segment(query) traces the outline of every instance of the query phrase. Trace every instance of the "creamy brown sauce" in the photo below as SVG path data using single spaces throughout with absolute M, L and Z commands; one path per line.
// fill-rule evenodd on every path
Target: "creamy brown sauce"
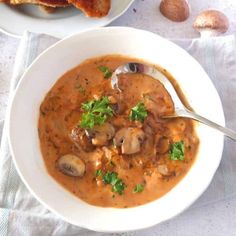
M 110 79 L 104 79 L 104 75 L 97 67 L 106 65 L 112 72 L 120 65 L 133 60 L 129 58 L 115 55 L 90 59 L 64 74 L 56 83 L 46 96 L 40 107 L 40 114 L 38 127 L 42 154 L 49 174 L 58 182 L 68 190 L 89 204 L 106 207 L 132 207 L 149 202 L 161 197 L 173 188 L 187 173 L 194 161 L 198 149 L 199 141 L 194 130 L 194 122 L 189 119 L 180 118 L 172 119 L 160 119 L 161 115 L 173 112 L 173 104 L 169 95 L 160 82 L 143 74 L 127 74 L 119 77 L 122 94 L 111 88 Z M 114 127 L 116 133 L 121 129 L 131 127 L 140 129 L 144 134 L 144 139 L 140 142 L 141 148 L 139 152 L 132 154 L 122 154 L 120 147 L 115 147 L 113 138 L 104 145 L 98 146 L 89 145 L 89 150 L 80 146 L 71 137 L 72 130 L 79 126 L 82 113 L 81 104 L 87 101 L 103 97 L 104 96 L 112 97 L 120 103 L 122 108 L 119 114 L 115 114 L 106 121 Z M 66 175 L 59 170 L 57 163 L 59 158 L 67 154 L 73 154 L 79 157 L 85 164 L 86 171 L 82 177 L 73 177 Z M 104 173 L 109 171 L 116 172 L 126 186 L 122 195 L 111 191 L 112 187 L 110 184 L 105 184 L 101 176 L 95 177 L 96 170 L 100 170 Z M 129 115 L 132 108 L 141 100 L 148 111 L 148 115 L 143 122 L 129 120 Z M 172 144 L 180 141 L 184 141 L 184 160 L 171 160 L 169 151 Z M 134 189 L 137 184 L 143 184 L 143 191 L 139 193 L 134 193 Z M 85 132 L 80 127 L 77 132 Z

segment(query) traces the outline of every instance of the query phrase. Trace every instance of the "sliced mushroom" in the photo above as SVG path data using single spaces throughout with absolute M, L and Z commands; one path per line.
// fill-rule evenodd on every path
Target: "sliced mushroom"
M 99 148 L 96 148 L 95 151 L 94 151 L 90 153 L 89 154 L 86 158 L 86 162 L 90 163 L 91 165 L 92 163 L 93 168 L 97 169 L 101 169 L 102 167 L 103 161 L 104 151 Z
M 113 110 L 115 114 L 119 115 L 123 113 L 124 112 L 126 107 L 123 101 L 119 100 L 119 101 L 113 96 L 109 96 L 108 98 L 110 102 L 111 105 L 110 105 Z
M 85 171 L 85 165 L 83 161 L 78 157 L 75 155 L 71 154 L 67 154 L 59 158 L 57 162 L 58 167 L 61 172 L 67 175 L 75 177 L 81 177 L 84 175 Z
M 164 16 L 170 20 L 177 22 L 181 22 L 186 20 L 189 16 L 190 8 L 188 2 L 185 0 L 162 0 L 160 4 L 160 11 Z
M 100 126 L 96 126 L 92 129 L 86 130 L 86 133 L 89 138 L 91 138 L 92 144 L 96 146 L 102 146 L 107 144 L 107 142 L 113 138 L 115 134 L 115 128 L 109 123 L 104 123 L 104 124 Z
M 127 127 L 129 128 L 123 128 L 118 131 L 115 136 L 114 141 L 114 142 L 117 147 L 121 147 L 121 150 L 122 154 L 133 154 L 139 152 L 141 149 L 141 145 L 144 140 L 145 135 L 143 131 L 139 128 Z
M 73 143 L 79 148 L 81 147 L 84 151 L 89 152 L 94 150 L 95 148 L 92 144 L 92 140 L 88 137 L 83 129 L 77 126 L 73 128 L 71 132 L 70 137 Z
M 163 154 L 169 151 L 170 144 L 170 140 L 166 137 L 160 136 L 158 133 L 155 138 L 155 143 L 156 153 L 159 154 Z
M 168 167 L 164 164 L 160 165 L 158 165 L 157 170 L 158 168 L 158 172 L 162 175 L 167 176 L 169 175 Z
M 194 22 L 193 26 L 196 30 L 200 32 L 201 36 L 201 37 L 216 36 L 220 34 L 224 33 L 228 30 L 229 26 L 229 22 L 227 18 L 222 12 L 215 10 L 206 10 L 199 14 Z

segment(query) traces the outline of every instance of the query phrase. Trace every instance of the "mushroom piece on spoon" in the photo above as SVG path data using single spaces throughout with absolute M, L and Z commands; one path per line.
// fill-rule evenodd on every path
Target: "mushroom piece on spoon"
M 216 36 L 224 33 L 228 30 L 229 26 L 229 22 L 227 17 L 221 12 L 216 10 L 206 10 L 199 14 L 194 22 L 193 26 L 196 30 L 200 32 L 202 38 L 203 37 Z
M 190 8 L 188 2 L 185 0 L 162 0 L 160 4 L 160 11 L 164 16 L 170 20 L 177 22 L 181 22 L 186 20 L 189 16 Z

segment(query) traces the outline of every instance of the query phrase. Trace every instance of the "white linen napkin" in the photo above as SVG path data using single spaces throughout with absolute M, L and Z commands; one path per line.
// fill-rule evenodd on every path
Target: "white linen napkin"
M 18 175 L 12 162 L 8 147 L 7 136 L 6 130 L 4 129 L 1 142 L 0 157 L 0 235 L 32 235 L 36 236 L 41 235 L 104 235 L 73 226 L 63 221 L 43 207 L 29 192 L 25 187 Z M 223 105 L 226 118 L 226 125 L 230 128 L 236 129 L 236 43 L 235 36 L 222 37 L 205 39 L 181 40 L 175 40 L 173 41 L 189 52 L 192 56 L 196 58 L 206 71 L 216 87 L 220 95 Z M 204 205 L 219 201 L 235 195 L 236 197 L 236 160 L 235 156 L 236 150 L 236 143 L 226 138 L 222 161 L 209 188 L 191 208 L 201 207 Z M 26 32 L 22 38 L 16 57 L 14 71 L 11 83 L 11 88 L 10 97 L 13 92 L 18 81 L 24 71 L 39 54 L 58 39 L 46 35 L 40 35 Z M 158 226 L 155 226 L 153 232 L 158 232 Z M 133 236 L 136 232 L 127 234 Z

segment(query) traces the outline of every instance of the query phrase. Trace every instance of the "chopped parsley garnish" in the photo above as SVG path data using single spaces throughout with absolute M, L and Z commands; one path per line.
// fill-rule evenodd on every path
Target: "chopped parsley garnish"
M 148 116 L 147 111 L 143 103 L 141 102 L 139 102 L 136 106 L 131 109 L 131 112 L 129 118 L 132 120 L 137 120 L 143 122 L 144 122 L 144 120 L 147 116 L 147 114 Z
M 112 190 L 113 192 L 117 192 L 120 195 L 122 195 L 125 188 L 126 187 L 122 180 L 119 177 L 118 179 L 118 174 L 115 172 L 110 172 L 110 171 L 106 173 L 103 177 L 103 179 L 104 183 L 112 185 Z
M 103 72 L 104 76 L 104 79 L 107 79 L 111 77 L 112 75 L 112 73 L 108 67 L 104 66 L 100 66 L 98 67 L 101 72 Z
M 143 191 L 144 189 L 144 185 L 142 184 L 137 184 L 134 189 L 133 192 L 135 193 L 139 193 Z
M 180 161 L 184 160 L 184 141 L 181 141 L 171 144 L 169 155 L 170 155 L 170 159 L 173 160 L 182 160 Z
M 125 188 L 125 185 L 121 179 L 118 179 L 114 185 L 113 184 L 112 191 L 115 192 L 116 192 L 120 195 L 122 195 Z
M 109 104 L 109 100 L 108 97 L 105 96 L 98 100 L 92 100 L 82 104 L 82 108 L 85 112 L 82 115 L 82 119 L 80 125 L 83 128 L 92 128 L 96 125 L 102 125 L 107 119 L 113 115 L 113 111 Z
M 118 178 L 118 174 L 115 172 L 107 172 L 103 177 L 103 181 L 107 184 L 109 184 L 114 185 Z
M 98 177 L 103 175 L 103 174 L 101 169 L 97 170 L 96 169 L 95 176 Z

